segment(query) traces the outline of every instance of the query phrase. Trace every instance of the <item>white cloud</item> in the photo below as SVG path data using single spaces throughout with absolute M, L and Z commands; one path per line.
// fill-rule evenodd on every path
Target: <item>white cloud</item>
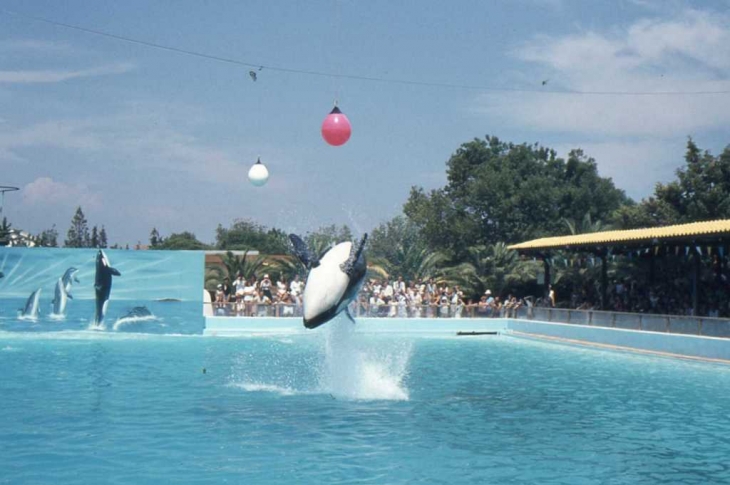
M 0 71 L 0 83 L 55 83 L 77 78 L 100 76 L 125 73 L 135 69 L 136 66 L 132 63 L 118 63 L 86 69 L 76 70 L 10 70 Z
M 24 204 L 28 206 L 45 206 L 47 207 L 60 205 L 69 207 L 74 206 L 79 206 L 91 208 L 99 208 L 101 205 L 101 198 L 99 194 L 92 192 L 87 186 L 80 184 L 76 184 L 72 185 L 55 181 L 49 177 L 40 177 L 22 187 L 22 199 Z
M 638 141 L 616 140 L 601 142 L 589 142 L 581 143 L 577 146 L 565 144 L 554 146 L 561 156 L 567 156 L 568 152 L 575 148 L 581 148 L 587 156 L 594 158 L 599 162 L 599 172 L 602 177 L 611 177 L 616 187 L 623 189 L 627 195 L 637 200 L 653 194 L 654 185 L 658 182 L 664 183 L 674 180 L 676 169 L 683 165 L 683 157 L 686 139 L 680 139 L 658 143 L 655 139 Z
M 719 91 L 730 92 L 730 20 L 728 16 L 685 9 L 678 17 L 671 19 L 642 19 L 625 28 L 615 29 L 607 33 L 591 31 L 559 37 L 539 36 L 514 52 L 516 57 L 530 64 L 546 68 L 552 89 L 585 92 L 632 92 L 637 93 Z M 490 94 L 479 96 L 476 109 L 504 123 L 539 131 L 614 136 L 685 136 L 696 131 L 721 127 L 730 123 L 730 98 L 727 94 L 641 95 L 632 96 L 546 93 L 520 94 Z
M 68 44 L 64 42 L 54 42 L 32 39 L 10 39 L 0 41 L 0 52 L 28 52 L 51 53 L 74 52 L 75 50 Z

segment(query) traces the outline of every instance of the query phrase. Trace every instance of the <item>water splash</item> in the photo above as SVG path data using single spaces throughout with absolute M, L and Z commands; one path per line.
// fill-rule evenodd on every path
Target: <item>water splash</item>
M 113 326 L 113 330 L 117 331 L 121 328 L 127 326 L 131 326 L 142 323 L 147 322 L 154 322 L 162 320 L 154 315 L 146 315 L 144 316 L 139 316 L 121 317 L 116 320 Z
M 323 332 L 324 338 L 324 356 L 320 371 L 319 381 L 320 391 L 330 394 L 337 398 L 361 400 L 409 400 L 409 395 L 404 381 L 407 376 L 408 365 L 412 352 L 412 344 L 398 341 L 369 340 L 356 333 L 355 326 L 344 318 L 338 318 L 327 325 Z

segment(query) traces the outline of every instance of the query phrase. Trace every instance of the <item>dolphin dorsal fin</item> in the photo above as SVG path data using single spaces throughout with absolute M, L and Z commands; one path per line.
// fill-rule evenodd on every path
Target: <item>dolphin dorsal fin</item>
M 359 241 L 352 244 L 350 254 L 348 258 L 345 262 L 340 265 L 340 269 L 349 276 L 351 276 L 357 262 L 363 250 L 368 236 L 365 233 Z
M 299 258 L 306 267 L 308 269 L 319 266 L 319 260 L 316 256 L 312 254 L 304 241 L 300 237 L 295 234 L 290 234 L 289 237 L 292 243 L 294 250 L 295 255 Z

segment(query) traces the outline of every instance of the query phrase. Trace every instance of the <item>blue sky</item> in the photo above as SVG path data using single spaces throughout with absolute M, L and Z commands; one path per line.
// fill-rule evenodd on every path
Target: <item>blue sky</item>
M 445 185 L 445 162 L 461 143 L 488 133 L 513 142 L 539 142 L 564 154 L 577 147 L 596 159 L 600 171 L 637 200 L 652 193 L 655 182 L 673 180 L 689 135 L 702 147 L 718 154 L 730 141 L 730 94 L 635 95 L 581 94 L 577 92 L 730 92 L 730 1 L 686 2 L 641 0 L 591 1 L 546 0 L 480 1 L 215 1 L 69 1 L 5 0 L 0 7 L 0 185 L 17 185 L 21 191 L 5 196 L 5 213 L 14 225 L 36 233 L 55 224 L 63 237 L 77 204 L 82 206 L 91 225 L 105 225 L 113 243 L 146 242 L 153 225 L 164 235 L 189 229 L 205 242 L 213 242 L 215 227 L 243 217 L 271 227 L 303 233 L 328 224 L 348 224 L 357 232 L 367 231 L 400 213 L 412 185 L 435 188 Z M 28 15 L 153 43 L 264 66 L 253 83 L 248 67 L 137 45 L 29 19 Z M 319 129 L 336 96 L 353 125 L 352 139 L 342 147 L 330 147 L 320 138 Z M 259 155 L 272 175 L 264 188 L 250 186 L 245 175 Z M 274 69 L 345 74 L 349 76 L 423 82 L 432 86 L 311 75 Z

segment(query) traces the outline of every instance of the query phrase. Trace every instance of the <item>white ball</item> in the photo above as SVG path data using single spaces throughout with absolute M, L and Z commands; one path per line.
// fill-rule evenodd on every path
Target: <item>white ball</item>
M 266 167 L 262 163 L 258 162 L 252 166 L 249 171 L 248 174 L 249 181 L 255 186 L 262 186 L 266 184 L 269 177 L 269 173 Z

